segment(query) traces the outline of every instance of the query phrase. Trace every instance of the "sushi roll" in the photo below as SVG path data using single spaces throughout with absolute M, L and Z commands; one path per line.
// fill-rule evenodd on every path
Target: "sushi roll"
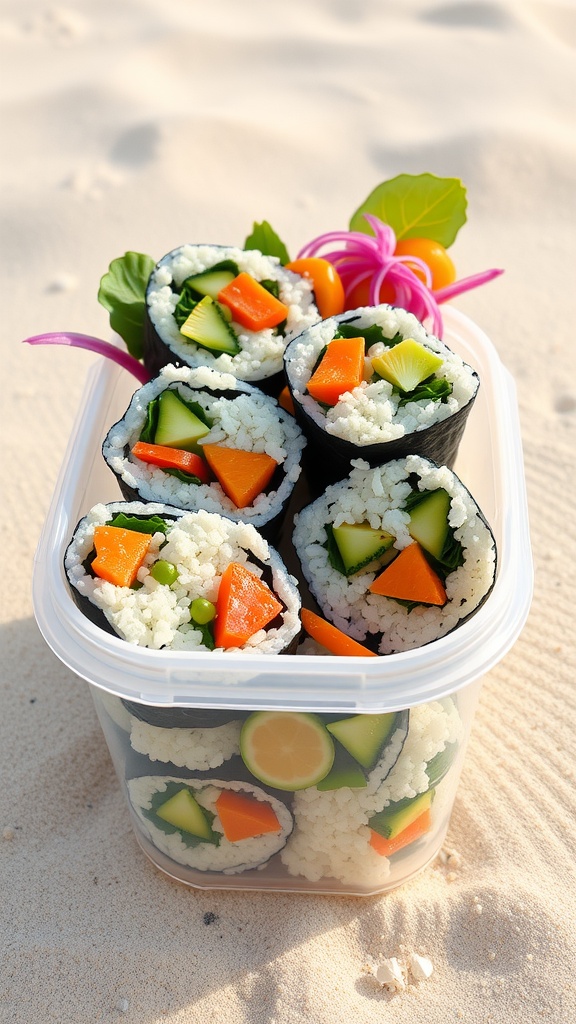
M 207 511 L 183 512 L 162 504 L 112 503 L 96 505 L 79 523 L 65 554 L 65 570 L 74 596 L 82 610 L 98 624 L 128 642 L 145 648 L 200 652 L 289 653 L 298 644 L 300 599 L 294 579 L 289 575 L 279 555 L 251 524 L 238 523 Z
M 421 647 L 452 631 L 480 608 L 493 587 L 496 568 L 496 549 L 493 534 L 474 499 L 451 469 L 414 455 L 374 468 L 359 459 L 348 477 L 328 487 L 323 495 L 298 513 L 292 539 L 307 583 L 324 616 L 342 631 L 377 654 L 385 655 Z
M 240 754 L 240 735 L 242 724 L 240 718 L 212 728 L 162 728 L 146 723 L 139 719 L 132 717 L 130 723 L 130 744 L 133 750 L 144 755 L 151 761 L 200 772 L 218 768 L 233 757 Z
M 278 395 L 284 384 L 282 358 L 287 341 L 320 319 L 309 279 L 285 269 L 276 257 L 266 256 L 258 251 L 223 246 L 186 244 L 163 256 L 152 272 L 146 291 L 146 309 L 144 362 L 152 377 L 156 376 L 162 367 L 169 363 L 192 366 L 207 365 L 259 386 L 268 393 Z
M 230 875 L 261 867 L 284 847 L 293 828 L 293 817 L 283 801 L 246 782 L 217 779 L 188 780 L 159 776 L 141 776 L 127 781 L 129 801 L 137 817 L 138 828 L 154 847 L 173 861 L 202 872 L 212 872 Z
M 478 390 L 479 380 L 477 373 L 439 339 L 429 334 L 411 313 L 385 305 L 357 309 L 315 324 L 287 345 L 284 360 L 285 371 L 297 418 L 310 442 L 308 458 L 322 466 L 322 482 L 332 482 L 347 475 L 353 458 L 362 458 L 373 466 L 414 453 L 421 454 L 440 464 L 453 466 L 465 424 Z
M 103 458 L 116 477 L 125 499 L 162 502 L 187 510 L 203 509 L 222 514 L 233 520 L 249 522 L 274 540 L 301 469 L 301 457 L 306 441 L 293 416 L 280 407 L 276 400 L 250 385 L 208 367 L 179 368 L 169 365 L 162 370 L 157 378 L 136 391 L 124 416 L 110 428 L 102 446 Z

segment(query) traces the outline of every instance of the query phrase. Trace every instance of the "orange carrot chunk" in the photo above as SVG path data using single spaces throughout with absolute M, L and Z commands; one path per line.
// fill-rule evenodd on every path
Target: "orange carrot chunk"
M 335 339 L 329 343 L 325 353 L 315 371 L 310 378 L 307 385 L 308 393 L 317 401 L 330 406 L 335 406 L 342 394 L 351 390 L 362 382 L 364 375 L 365 342 L 363 337 Z
M 345 634 L 336 627 L 312 611 L 302 607 L 301 614 L 302 625 L 310 637 L 333 654 L 344 656 L 377 657 L 376 654 Z
M 266 583 L 240 563 L 232 562 L 227 567 L 222 575 L 216 602 L 216 617 L 214 627 L 215 646 L 225 648 L 240 647 L 248 641 L 258 630 L 262 629 L 278 615 L 283 606 L 276 598 Z
M 225 837 L 228 841 L 233 842 L 281 830 L 281 825 L 272 807 L 267 803 L 241 793 L 229 790 L 223 790 L 215 803 Z
M 230 448 L 215 444 L 205 444 L 202 450 L 209 465 L 224 491 L 239 509 L 252 504 L 257 495 L 266 489 L 278 465 L 274 459 L 265 453 L 259 453 Z
M 114 585 L 128 587 L 134 583 L 139 569 L 150 546 L 151 534 L 139 532 L 109 525 L 101 525 L 94 528 L 94 547 L 96 551 L 96 557 L 92 562 L 91 567 L 95 574 Z
M 370 844 L 376 852 L 383 856 L 389 856 L 406 846 L 415 841 L 427 832 L 431 826 L 431 815 L 429 807 L 416 819 L 396 836 L 389 840 L 371 829 Z
M 171 447 L 138 441 L 132 446 L 131 454 L 142 461 L 163 468 L 174 468 L 198 477 L 202 483 L 208 483 L 210 479 L 210 473 L 205 461 L 198 454 Z
M 371 593 L 392 598 L 425 604 L 441 606 L 447 602 L 447 596 L 443 583 L 428 562 L 420 545 L 415 541 L 402 550 L 398 555 L 373 582 L 369 588 Z
M 258 331 L 276 326 L 286 319 L 289 308 L 246 272 L 242 272 L 218 293 L 218 301 L 226 305 L 230 310 L 234 321 L 252 331 Z
M 294 415 L 295 411 L 294 405 L 291 393 L 287 385 L 285 386 L 280 393 L 278 400 L 279 405 L 286 411 Z

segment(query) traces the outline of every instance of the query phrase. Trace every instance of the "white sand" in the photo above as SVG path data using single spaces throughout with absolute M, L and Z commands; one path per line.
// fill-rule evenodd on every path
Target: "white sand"
M 0 1020 L 16 1024 L 92 1024 L 96 1021 L 252 1024 L 415 1022 L 563 1022 L 576 1018 L 575 842 L 574 467 L 576 396 L 574 357 L 576 6 L 568 0 L 430 1 L 424 0 L 292 0 L 291 4 L 125 0 L 47 4 L 4 0 L 0 12 L 2 187 L 3 430 L 2 645 Z M 32 348 L 19 344 L 26 335 L 65 328 L 108 336 L 107 315 L 95 300 L 99 279 L 111 259 L 132 248 L 158 256 L 187 240 L 241 244 L 254 220 L 270 219 L 293 252 L 318 232 L 341 227 L 376 183 L 399 172 L 460 175 L 469 192 L 469 218 L 452 251 L 461 276 L 493 265 L 507 268 L 504 277 L 456 303 L 486 330 L 518 384 L 536 569 L 534 609 L 518 644 L 486 678 L 448 839 L 458 856 L 430 867 L 410 885 L 386 897 L 356 898 L 187 891 L 157 873 L 138 850 L 88 691 L 48 650 L 34 622 L 30 592 L 33 556 L 92 355 L 74 350 Z M 402 953 L 402 945 L 430 957 L 435 973 L 410 991 L 390 996 L 365 973 L 365 966 Z

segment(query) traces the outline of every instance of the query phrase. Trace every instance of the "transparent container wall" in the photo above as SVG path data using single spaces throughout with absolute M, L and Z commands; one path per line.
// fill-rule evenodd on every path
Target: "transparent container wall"
M 422 870 L 440 851 L 448 826 L 480 687 L 480 680 L 447 697 L 402 711 L 376 715 L 304 714 L 289 712 L 251 712 L 159 707 L 128 703 L 91 685 L 93 699 L 127 803 L 137 842 L 151 861 L 171 878 L 195 888 L 285 891 L 363 895 L 386 892 L 400 885 Z M 303 788 L 295 789 L 294 772 Z

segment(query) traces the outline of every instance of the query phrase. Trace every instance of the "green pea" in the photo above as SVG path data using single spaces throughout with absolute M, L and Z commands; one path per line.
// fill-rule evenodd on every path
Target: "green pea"
M 196 598 L 191 604 L 190 608 L 191 620 L 201 625 L 205 625 L 213 620 L 216 613 L 216 609 L 213 603 L 204 598 Z
M 177 568 L 174 564 L 164 560 L 157 560 L 152 566 L 149 572 L 158 583 L 170 586 L 178 579 L 179 574 Z

